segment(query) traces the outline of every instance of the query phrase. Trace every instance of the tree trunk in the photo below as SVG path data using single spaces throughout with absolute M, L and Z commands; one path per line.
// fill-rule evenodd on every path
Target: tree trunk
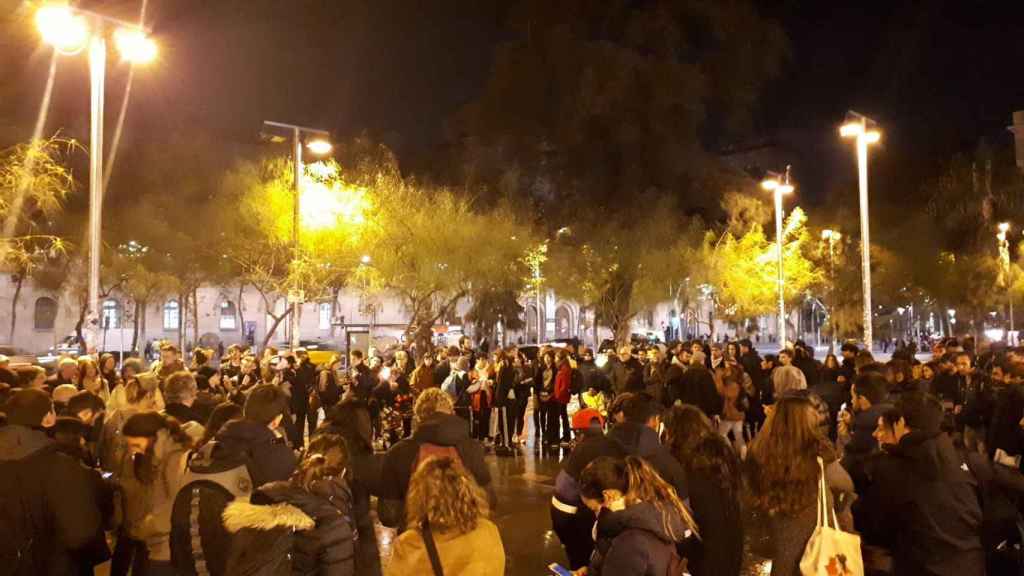
M 267 348 L 273 335 L 276 331 L 280 324 L 292 311 L 292 306 L 287 306 L 285 311 L 281 316 L 276 316 L 272 313 L 268 313 L 274 321 L 272 323 L 268 328 L 261 346 L 261 350 Z
M 198 313 L 198 288 L 193 286 L 192 293 L 192 298 L 193 304 L 192 308 L 193 320 L 193 340 L 192 342 L 193 348 L 199 346 L 200 335 Z
M 138 344 L 141 326 L 140 325 L 144 320 L 143 303 L 139 300 L 135 300 L 135 306 L 131 350 L 136 353 L 139 351 Z
M 243 308 L 243 300 L 245 287 L 245 283 L 239 283 L 238 293 L 236 301 L 236 311 L 238 319 L 238 326 L 240 333 L 242 336 L 241 340 L 245 341 L 246 337 L 245 326 L 245 322 Z
M 187 328 L 188 308 L 188 300 L 185 292 L 178 293 L 178 300 L 180 304 L 180 311 L 178 331 L 178 344 L 179 350 L 184 350 L 185 344 L 185 333 Z
M 16 277 L 16 288 L 12 299 L 11 310 L 11 317 L 9 337 L 8 341 L 13 344 L 15 341 L 15 335 L 17 316 L 17 307 L 22 289 L 25 275 L 19 273 Z

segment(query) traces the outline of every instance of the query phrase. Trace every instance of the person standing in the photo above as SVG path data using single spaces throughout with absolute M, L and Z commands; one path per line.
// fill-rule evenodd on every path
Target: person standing
M 563 349 L 559 351 L 556 357 L 557 372 L 555 378 L 555 383 L 552 395 L 550 417 L 548 424 L 548 443 L 553 445 L 559 443 L 559 432 L 561 431 L 560 446 L 568 448 L 571 442 L 567 407 L 571 398 L 574 369 L 572 368 L 568 352 Z
M 295 428 L 296 448 L 304 445 L 305 430 L 308 425 L 308 431 L 310 438 L 315 432 L 318 421 L 318 414 L 316 410 L 311 411 L 310 396 L 315 390 L 317 382 L 317 369 L 310 359 L 307 350 L 303 348 L 296 348 L 295 353 L 297 364 L 292 382 L 292 390 L 291 407 L 295 422 Z
M 609 375 L 613 396 L 626 392 L 644 392 L 643 367 L 638 359 L 634 356 L 632 346 L 624 345 L 619 348 L 617 356 L 609 361 Z
M 0 428 L 0 555 L 5 573 L 17 576 L 56 576 L 81 573 L 80 555 L 91 543 L 104 522 L 93 493 L 89 470 L 73 458 L 60 452 L 45 432 L 55 424 L 57 419 L 49 396 L 42 390 L 22 389 L 15 392 L 2 407 L 7 419 L 6 425 Z

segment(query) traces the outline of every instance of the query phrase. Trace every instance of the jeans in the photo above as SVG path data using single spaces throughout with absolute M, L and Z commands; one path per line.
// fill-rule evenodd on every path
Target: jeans
M 719 433 L 728 440 L 728 435 L 731 430 L 734 438 L 732 444 L 738 456 L 745 457 L 746 445 L 744 437 L 744 421 L 721 420 L 719 424 Z
M 594 513 L 581 504 L 575 514 L 570 514 L 551 505 L 550 510 L 553 530 L 563 545 L 567 556 L 570 569 L 575 570 L 588 565 L 594 548 L 594 542 L 592 538 L 592 530 L 595 520 Z
M 570 441 L 570 426 L 567 411 L 567 405 L 553 400 L 545 403 L 545 412 L 547 416 L 547 427 L 545 437 L 546 442 L 553 444 L 560 441 Z M 561 427 L 561 437 L 559 433 Z

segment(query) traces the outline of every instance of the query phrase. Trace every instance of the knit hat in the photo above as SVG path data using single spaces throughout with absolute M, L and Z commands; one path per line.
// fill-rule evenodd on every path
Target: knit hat
M 278 416 L 284 414 L 288 401 L 288 397 L 279 387 L 272 384 L 262 384 L 252 389 L 247 398 L 243 409 L 244 419 L 257 422 L 265 425 L 270 423 Z
M 599 428 L 604 426 L 604 420 L 599 411 L 592 408 L 586 408 L 576 412 L 572 418 L 572 429 L 577 430 L 582 430 L 590 428 L 594 420 L 597 420 Z
M 48 413 L 52 411 L 52 401 L 45 391 L 34 389 L 20 389 L 11 396 L 3 407 L 3 411 L 7 414 L 7 425 L 19 425 L 27 427 L 39 427 Z
M 123 437 L 155 437 L 160 430 L 166 427 L 165 417 L 158 412 L 148 411 L 137 413 L 128 418 L 124 424 L 122 430 Z

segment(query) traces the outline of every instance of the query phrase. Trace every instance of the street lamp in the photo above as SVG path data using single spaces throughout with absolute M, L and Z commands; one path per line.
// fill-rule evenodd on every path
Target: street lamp
M 822 233 L 822 238 L 828 243 L 829 259 L 829 308 L 828 312 L 829 322 L 829 337 L 830 335 L 829 350 L 830 354 L 834 352 L 835 334 L 835 321 L 832 317 L 833 310 L 835 303 L 835 279 L 834 256 L 834 245 L 841 239 L 841 235 L 838 231 L 830 229 L 825 229 Z
M 306 148 L 315 155 L 323 155 L 329 153 L 333 147 L 329 141 L 329 134 L 326 130 L 273 121 L 264 121 L 263 125 L 273 130 L 286 131 L 292 136 L 294 176 L 294 190 L 292 238 L 294 262 L 299 262 L 299 245 L 300 209 L 302 165 L 302 151 L 303 135 L 307 135 Z M 300 313 L 303 297 L 300 291 L 296 290 L 288 296 L 292 307 L 292 314 L 290 323 L 291 329 L 291 345 L 293 349 L 298 348 L 300 343 Z
M 106 34 L 112 29 L 115 43 L 123 60 L 135 63 L 147 63 L 157 56 L 157 47 L 145 28 L 93 12 L 62 5 L 46 4 L 36 12 L 35 22 L 43 40 L 61 54 L 72 55 L 79 53 L 88 45 L 90 76 L 90 156 L 89 273 L 87 322 L 85 331 L 87 349 L 98 344 L 99 285 L 103 189 L 103 146 L 104 100 L 106 62 Z
M 784 295 L 783 221 L 782 214 L 783 210 L 782 199 L 783 195 L 793 192 L 794 188 L 790 183 L 790 169 L 788 165 L 783 175 L 769 172 L 761 183 L 762 189 L 774 192 L 776 229 L 776 240 L 778 256 L 777 274 L 778 290 L 778 331 L 781 348 L 786 348 L 786 329 Z
M 1012 285 L 1010 259 L 1009 243 L 1007 235 L 1011 225 L 1007 222 L 1003 222 L 998 225 L 997 239 L 1000 259 L 1007 291 L 1007 295 L 1009 326 L 1009 330 L 1007 334 L 1007 340 L 1009 341 L 1014 330 L 1013 304 L 1012 295 Z
M 874 121 L 858 113 L 850 111 L 845 122 L 840 128 L 840 135 L 845 138 L 855 138 L 858 162 L 860 219 L 862 246 L 862 273 L 864 341 L 866 348 L 871 351 L 873 340 L 872 327 L 870 252 L 868 196 L 868 145 L 879 142 L 881 136 Z

